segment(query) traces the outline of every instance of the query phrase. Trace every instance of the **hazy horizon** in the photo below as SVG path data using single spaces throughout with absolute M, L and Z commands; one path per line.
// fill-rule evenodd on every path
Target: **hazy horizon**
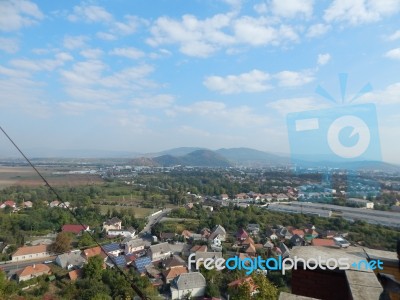
M 247 147 L 271 153 L 289 153 L 289 142 L 286 118 L 289 113 L 340 107 L 344 104 L 374 103 L 376 107 L 383 161 L 400 164 L 400 76 L 400 27 L 397 22 L 400 12 L 400 3 L 396 1 L 351 1 L 335 0 L 331 2 L 276 0 L 266 1 L 212 0 L 188 2 L 181 0 L 150 2 L 123 1 L 118 3 L 100 0 L 59 2 L 53 1 L 10 0 L 0 2 L 0 11 L 3 17 L 0 21 L 0 124 L 26 153 L 35 149 L 70 151 L 88 148 L 92 151 L 157 152 L 182 146 L 199 146 L 210 149 Z M 0 155 L 15 152 L 4 137 L 0 135 Z M 374 88 L 357 98 L 359 91 L 369 83 Z M 339 82 L 338 73 L 349 74 L 346 82 Z M 323 95 L 315 92 L 319 85 L 327 92 Z

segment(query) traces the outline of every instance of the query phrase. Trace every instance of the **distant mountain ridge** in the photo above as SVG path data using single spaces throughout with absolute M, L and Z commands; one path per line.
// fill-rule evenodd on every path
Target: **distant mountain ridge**
M 130 163 L 137 166 L 138 165 L 153 166 L 174 166 L 178 165 L 191 166 L 218 167 L 243 166 L 248 166 L 257 167 L 289 163 L 289 159 L 284 157 L 248 148 L 234 148 L 226 149 L 224 148 L 213 151 L 208 149 L 200 148 L 183 147 L 159 152 L 163 155 L 151 157 L 151 154 L 138 158 L 133 159 Z

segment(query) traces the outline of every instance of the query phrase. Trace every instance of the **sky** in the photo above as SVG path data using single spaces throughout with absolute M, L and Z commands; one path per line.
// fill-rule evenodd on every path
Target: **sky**
M 236 0 L 72 1 L 0 0 L 0 124 L 29 156 L 31 149 L 81 149 L 134 152 L 154 152 L 181 146 L 205 147 L 212 149 L 238 147 L 247 147 L 275 153 L 290 153 L 289 138 L 286 121 L 289 113 L 335 108 L 349 102 L 368 82 L 372 87 L 350 104 L 372 103 L 376 106 L 382 157 L 386 161 L 400 164 L 400 0 L 270 0 L 264 1 Z M 2 135 L 0 139 L 0 154 L 6 155 L 14 150 Z M 339 74 L 347 74 L 346 89 L 340 89 Z M 316 93 L 317 86 L 322 87 L 332 98 Z

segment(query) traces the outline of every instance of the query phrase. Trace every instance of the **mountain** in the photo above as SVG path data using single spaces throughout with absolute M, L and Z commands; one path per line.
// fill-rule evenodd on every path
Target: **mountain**
M 199 150 L 207 150 L 206 148 L 196 147 L 177 147 L 179 148 L 175 148 L 154 153 L 149 153 L 142 155 L 145 157 L 157 157 L 167 155 L 178 157 L 179 156 L 183 156 L 188 154 L 194 151 Z
M 231 148 L 227 149 L 225 148 L 214 151 L 229 160 L 233 164 L 241 166 L 253 166 L 251 167 L 274 165 L 286 165 L 290 163 L 289 158 L 257 150 L 249 148 Z
M 135 158 L 130 163 L 134 165 L 138 165 L 143 166 L 144 161 L 146 166 L 162 166 L 166 167 L 180 165 L 188 166 L 211 167 L 228 167 L 232 165 L 228 160 L 219 154 L 213 151 L 205 149 L 200 150 L 196 150 L 180 156 L 164 155 L 159 156 L 151 158 L 147 157 Z

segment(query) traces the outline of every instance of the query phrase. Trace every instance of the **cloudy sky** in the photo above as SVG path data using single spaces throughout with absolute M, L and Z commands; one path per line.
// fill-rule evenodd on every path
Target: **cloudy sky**
M 400 0 L 271 0 L 261 1 L 241 0 L 61 1 L 0 0 L 0 123 L 23 149 L 47 148 L 52 149 L 86 149 L 151 152 L 182 146 L 197 146 L 215 149 L 223 147 L 248 147 L 278 153 L 289 153 L 286 119 L 287 113 L 334 107 L 352 98 L 369 82 L 374 89 L 352 103 L 375 103 L 378 113 L 379 130 L 384 160 L 400 163 Z M 339 72 L 349 74 L 343 102 L 338 77 Z M 338 103 L 329 100 L 315 92 L 319 85 Z M 1 154 L 11 147 L 0 137 Z

